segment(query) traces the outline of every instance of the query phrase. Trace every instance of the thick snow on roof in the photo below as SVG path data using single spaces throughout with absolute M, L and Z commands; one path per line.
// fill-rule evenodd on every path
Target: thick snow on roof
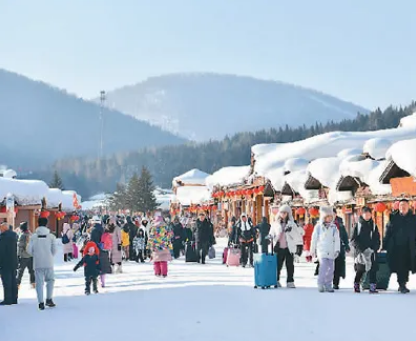
M 361 150 L 360 149 L 348 148 L 349 149 L 344 149 L 339 152 L 336 156 L 341 159 L 343 159 L 352 156 L 356 156 L 361 154 Z
M 379 160 L 384 159 L 387 151 L 393 143 L 390 140 L 381 138 L 374 138 L 368 140 L 364 143 L 363 150 L 364 153 L 368 153 L 371 157 L 377 160 Z
M 210 200 L 210 193 L 209 189 L 205 186 L 182 186 L 177 188 L 177 193 L 175 197 L 175 201 L 179 202 L 183 206 L 188 206 L 192 204 L 199 204 L 206 201 Z
M 367 140 L 375 138 L 387 139 L 393 142 L 416 137 L 416 126 L 405 125 L 399 128 L 365 132 L 332 132 L 316 136 L 303 140 L 290 143 L 278 144 L 262 144 L 253 146 L 252 151 L 256 160 L 255 167 L 255 172 L 259 175 L 268 177 L 268 173 L 272 170 L 282 166 L 288 158 L 301 158 L 309 160 L 314 160 L 320 158 L 335 157 L 337 154 L 346 149 L 362 149 Z
M 50 188 L 47 193 L 46 195 L 46 199 L 47 207 L 50 208 L 57 208 L 62 201 L 63 199 L 63 194 L 61 190 L 57 188 Z
M 181 175 L 174 178 L 172 182 L 173 186 L 177 186 L 179 181 L 181 182 L 185 185 L 205 185 L 205 181 L 206 179 L 210 174 L 204 172 L 197 169 L 193 169 Z
M 409 140 L 405 140 L 397 142 L 391 146 L 387 153 L 396 164 L 396 165 L 410 174 L 415 177 L 416 175 L 416 139 L 411 139 Z
M 323 158 L 317 159 L 313 161 L 308 165 L 307 170 L 311 176 L 318 180 L 322 185 L 326 187 L 331 188 L 335 187 L 339 172 L 339 167 L 342 160 L 337 157 L 332 157 L 328 158 Z
M 74 191 L 66 190 L 68 191 L 62 191 L 62 210 L 69 212 L 69 211 L 73 211 L 76 209 L 73 205 L 73 195 L 76 194 L 78 199 L 78 202 L 81 206 L 81 196 L 79 195 Z
M 415 128 L 416 130 L 416 112 L 413 113 L 413 114 L 402 118 L 400 121 L 400 127 L 411 128 Z
M 222 168 L 206 178 L 206 185 L 211 189 L 216 186 L 229 186 L 237 184 L 243 183 L 245 178 L 249 175 L 250 170 L 250 166 L 233 166 L 227 167 Z
M 305 190 L 305 184 L 309 177 L 309 174 L 306 168 L 304 169 L 292 172 L 291 173 L 284 176 L 284 182 L 291 186 L 291 188 L 303 198 L 307 201 L 307 199 L 311 199 L 314 195 L 312 194 L 316 192 L 316 191 Z
M 284 168 L 284 172 L 292 172 L 301 170 L 306 168 L 309 163 L 309 160 L 301 158 L 291 158 L 287 160 L 286 160 L 283 167 Z
M 0 178 L 0 200 L 2 200 L 6 197 L 8 193 L 12 194 L 15 198 L 19 205 L 36 205 L 41 204 L 41 200 L 48 194 L 49 188 L 46 183 L 42 181 L 32 180 L 20 180 L 5 178 Z

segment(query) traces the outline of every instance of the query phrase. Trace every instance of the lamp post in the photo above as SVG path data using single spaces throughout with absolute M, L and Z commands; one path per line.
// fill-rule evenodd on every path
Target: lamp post
M 104 104 L 106 99 L 106 94 L 104 90 L 100 91 L 100 124 L 100 147 L 99 158 L 101 159 L 103 156 L 103 130 L 104 126 L 103 113 Z

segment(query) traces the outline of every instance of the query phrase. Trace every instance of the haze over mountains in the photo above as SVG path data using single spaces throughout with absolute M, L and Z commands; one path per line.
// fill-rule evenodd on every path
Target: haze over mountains
M 334 122 L 354 118 L 358 112 L 368 113 L 367 109 L 322 93 L 317 91 L 275 81 L 266 81 L 248 77 L 207 73 L 191 73 L 187 74 L 170 74 L 151 78 L 132 86 L 128 86 L 108 92 L 106 105 L 138 119 L 144 120 L 191 140 L 204 141 L 211 139 L 220 139 L 228 135 L 244 131 L 253 131 L 272 127 L 276 128 L 285 126 L 296 127 L 304 124 L 308 126 L 317 122 L 324 123 L 333 120 Z
M 99 106 L 91 102 L 76 97 L 44 83 L 32 80 L 23 76 L 0 69 L 0 119 L 2 123 L 2 137 L 0 141 L 0 164 L 16 167 L 38 167 L 69 156 L 99 156 L 100 132 Z M 104 132 L 103 136 L 104 154 L 133 150 L 145 147 L 184 143 L 183 139 L 150 124 L 133 118 L 114 110 L 104 109 Z

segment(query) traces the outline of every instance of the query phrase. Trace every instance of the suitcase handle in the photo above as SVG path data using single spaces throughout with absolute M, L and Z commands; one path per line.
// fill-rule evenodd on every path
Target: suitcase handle
M 268 235 L 265 239 L 269 240 L 270 241 L 271 249 L 271 254 L 273 257 L 274 253 L 274 248 L 273 241 L 273 237 L 269 235 L 269 237 Z

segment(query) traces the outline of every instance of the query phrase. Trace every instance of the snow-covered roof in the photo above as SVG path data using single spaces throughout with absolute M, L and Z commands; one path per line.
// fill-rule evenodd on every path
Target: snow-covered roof
M 172 182 L 173 186 L 177 186 L 181 184 L 186 185 L 199 185 L 203 186 L 205 185 L 205 181 L 206 179 L 210 174 L 204 172 L 199 170 L 200 169 L 193 169 L 181 175 L 174 178 Z
M 234 166 L 230 167 L 226 167 L 222 168 L 206 178 L 206 185 L 211 189 L 217 186 L 230 186 L 238 184 L 243 183 L 245 178 L 249 175 L 250 170 L 250 166 Z
M 76 193 L 75 191 L 67 190 L 66 191 L 62 191 L 62 210 L 69 212 L 69 211 L 73 211 L 76 209 L 73 205 L 73 195 L 76 194 L 77 196 L 78 202 L 81 206 L 81 196 Z
M 391 141 L 392 142 L 416 137 L 416 124 L 412 126 L 409 122 L 398 128 L 365 132 L 333 132 L 315 136 L 304 140 L 289 143 L 271 144 L 260 144 L 252 146 L 252 152 L 255 159 L 255 165 L 254 170 L 257 175 L 268 177 L 268 173 L 277 168 L 282 167 L 287 160 L 293 158 L 302 158 L 310 161 L 321 158 L 335 157 L 339 153 L 345 150 L 358 149 L 362 152 L 364 144 L 368 140 L 378 138 Z
M 291 172 L 298 171 L 304 169 L 308 166 L 309 162 L 309 160 L 301 158 L 291 158 L 287 160 L 286 160 L 283 167 L 285 173 L 287 172 Z
M 47 193 L 46 196 L 46 206 L 49 208 L 57 208 L 62 201 L 63 199 L 63 195 L 61 190 L 57 188 L 49 188 Z
M 173 199 L 174 201 L 175 195 L 171 194 L 159 194 L 157 195 L 156 196 L 156 201 L 158 204 L 158 209 L 167 210 L 169 210 L 170 204 L 170 203 Z
M 37 205 L 41 204 L 42 199 L 47 195 L 49 188 L 45 182 L 36 180 L 19 180 L 7 178 L 0 178 L 0 200 L 3 200 L 9 193 L 14 196 L 19 205 L 24 206 L 33 205 Z
M 337 180 L 339 167 L 342 160 L 337 157 L 331 157 L 329 158 L 320 158 L 313 161 L 308 165 L 307 170 L 312 177 L 319 181 L 322 185 L 326 187 L 331 188 L 335 186 Z
M 192 204 L 199 204 L 209 200 L 211 196 L 211 192 L 209 190 L 206 186 L 183 186 L 177 188 L 177 192 L 175 197 L 175 201 L 180 203 L 183 206 L 188 206 Z
M 414 114 L 401 118 L 399 127 L 413 128 L 412 127 L 416 129 L 416 112 L 412 113 Z
M 397 142 L 391 146 L 387 153 L 389 157 L 394 161 L 397 166 L 416 178 L 416 139 L 411 139 L 409 140 L 405 140 Z
M 377 138 L 372 138 L 374 139 L 370 139 L 365 142 L 363 148 L 363 152 L 366 153 L 376 160 L 380 160 L 385 158 L 386 153 L 392 144 L 392 143 L 389 139 Z

